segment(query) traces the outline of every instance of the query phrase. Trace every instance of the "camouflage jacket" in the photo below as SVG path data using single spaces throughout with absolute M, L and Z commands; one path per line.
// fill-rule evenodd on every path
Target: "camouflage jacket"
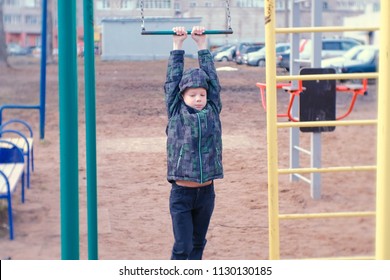
M 222 108 L 220 96 L 221 89 L 212 57 L 208 50 L 202 50 L 198 52 L 198 57 L 200 68 L 204 70 L 208 75 L 210 79 L 207 94 L 207 104 L 204 109 L 198 111 L 186 105 L 183 100 L 179 91 L 179 84 L 182 77 L 184 66 L 184 50 L 175 50 L 171 52 L 168 63 L 166 82 L 164 86 L 165 92 L 165 98 L 168 116 L 168 123 L 166 131 L 167 137 L 167 179 L 170 183 L 175 180 L 186 180 L 201 183 L 214 179 L 223 178 L 221 124 L 219 116 Z

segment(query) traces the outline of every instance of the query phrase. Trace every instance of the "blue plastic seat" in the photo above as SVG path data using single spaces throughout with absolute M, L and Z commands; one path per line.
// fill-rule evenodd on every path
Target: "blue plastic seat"
M 0 127 L 0 134 L 1 138 L 0 139 L 4 139 L 13 142 L 17 146 L 22 149 L 22 151 L 26 158 L 27 168 L 27 188 L 30 188 L 30 180 L 31 174 L 34 170 L 34 160 L 33 137 L 33 132 L 31 126 L 26 122 L 22 120 L 16 119 L 12 119 L 3 123 Z M 27 130 L 27 132 L 21 130 L 15 128 L 20 128 L 21 126 L 23 130 Z M 7 135 L 12 134 L 9 136 Z

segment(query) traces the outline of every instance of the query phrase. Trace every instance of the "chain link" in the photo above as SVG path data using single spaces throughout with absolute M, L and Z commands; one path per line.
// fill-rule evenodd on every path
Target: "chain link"
M 230 0 L 226 0 L 226 7 L 227 23 L 227 29 L 231 29 L 231 22 L 230 7 Z
M 226 6 L 226 10 L 227 24 L 227 29 L 231 29 L 231 23 L 230 6 L 230 0 L 226 0 L 225 2 Z M 141 25 L 142 30 L 145 31 L 145 25 L 144 8 L 144 2 L 143 0 L 139 0 L 139 4 L 141 15 L 142 24 Z
M 141 25 L 142 31 L 146 30 L 145 29 L 145 25 L 144 10 L 144 5 L 143 0 L 139 0 L 139 5 L 141 13 L 142 24 Z

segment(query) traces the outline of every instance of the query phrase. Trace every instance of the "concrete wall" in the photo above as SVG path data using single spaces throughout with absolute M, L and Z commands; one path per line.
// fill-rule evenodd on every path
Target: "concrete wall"
M 141 35 L 141 23 L 140 19 L 107 19 L 102 21 L 102 60 L 149 60 L 164 59 L 168 58 L 169 53 L 172 49 L 172 35 Z M 192 26 L 200 24 L 202 18 L 147 18 L 145 21 L 145 28 L 147 31 L 160 30 L 171 30 L 175 26 L 183 26 L 190 30 Z M 186 52 L 186 56 L 197 57 L 197 49 L 196 45 L 192 39 L 188 38 L 184 43 L 183 48 Z

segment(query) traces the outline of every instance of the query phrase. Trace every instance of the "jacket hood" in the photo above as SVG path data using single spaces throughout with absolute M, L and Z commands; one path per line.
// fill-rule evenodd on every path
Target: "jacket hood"
M 188 88 L 203 88 L 207 90 L 208 90 L 208 86 L 209 78 L 205 71 L 199 68 L 191 68 L 184 71 L 182 78 L 179 85 L 180 93 L 182 93 Z

